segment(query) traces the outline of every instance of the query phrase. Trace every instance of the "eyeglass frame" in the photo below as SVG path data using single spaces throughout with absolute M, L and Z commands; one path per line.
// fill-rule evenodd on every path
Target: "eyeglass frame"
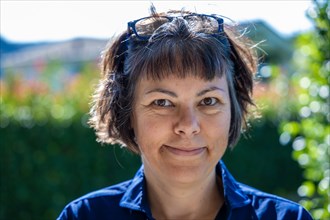
M 133 32 L 138 39 L 143 40 L 148 40 L 152 35 L 152 34 L 149 36 L 141 36 L 137 33 L 136 28 L 136 23 L 144 19 L 151 18 L 164 18 L 168 19 L 168 22 L 172 22 L 174 18 L 182 17 L 184 19 L 188 17 L 195 16 L 204 17 L 202 16 L 209 17 L 210 17 L 214 19 L 218 22 L 218 29 L 216 34 L 223 32 L 224 32 L 223 26 L 224 22 L 224 20 L 220 17 L 213 15 L 201 14 L 193 13 L 191 14 L 190 14 L 182 16 L 151 16 L 145 17 L 135 20 L 128 22 L 128 28 L 127 33 L 128 31 L 128 37 L 131 36 L 132 32 Z M 209 34 L 212 35 L 216 35 L 214 34 Z M 166 21 L 164 24 L 167 23 Z M 155 28 L 154 32 L 156 30 Z

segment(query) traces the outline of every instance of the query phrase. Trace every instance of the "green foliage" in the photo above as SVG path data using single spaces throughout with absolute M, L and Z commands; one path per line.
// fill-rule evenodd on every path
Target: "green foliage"
M 329 2 L 325 1 L 319 2 L 314 0 L 314 6 L 309 11 L 309 16 L 315 25 L 315 31 L 303 34 L 296 39 L 296 50 L 294 54 L 294 66 L 296 70 L 291 79 L 293 89 L 291 96 L 291 101 L 295 105 L 290 110 L 291 114 L 288 120 L 282 123 L 281 130 L 282 132 L 281 137 L 287 137 L 287 143 L 291 143 L 294 150 L 293 157 L 304 170 L 304 176 L 305 180 L 298 189 L 298 194 L 302 197 L 301 202 L 312 214 L 315 219 L 330 219 L 330 191 L 329 187 L 330 181 L 330 125 L 329 103 L 330 61 L 330 33 Z
M 273 123 L 273 119 L 269 116 L 266 115 L 261 119 L 253 121 L 250 129 L 240 141 L 236 147 L 232 150 L 228 149 L 223 159 L 226 165 L 233 175 L 237 180 L 266 192 L 272 193 L 292 200 L 297 201 L 298 197 L 296 193 L 296 189 L 303 179 L 302 176 L 302 170 L 295 161 L 291 159 L 292 149 L 287 146 L 283 146 L 279 143 L 278 126 L 277 124 Z
M 68 76 L 64 76 L 63 63 L 52 61 L 44 66 L 41 77 L 37 80 L 28 80 L 14 72 L 6 75 L 5 81 L 1 81 L 0 138 L 1 142 L 0 155 L 1 166 L 0 197 L 0 219 L 55 219 L 68 202 L 88 192 L 132 178 L 136 170 L 141 165 L 140 158 L 126 151 L 121 150 L 118 146 L 113 148 L 99 146 L 93 131 L 87 125 L 89 102 L 97 72 L 97 66 L 93 63 L 82 63 L 79 67 L 79 72 Z M 52 76 L 52 73 L 58 73 L 61 77 Z
M 27 220 L 44 219 L 55 219 L 66 204 L 70 201 L 81 196 L 86 193 L 101 188 L 132 178 L 136 170 L 140 164 L 140 159 L 127 152 L 122 151 L 118 148 L 111 148 L 101 147 L 96 144 L 94 135 L 92 130 L 82 126 L 80 120 L 73 120 L 70 126 L 64 123 L 52 122 L 42 125 L 37 125 L 30 128 L 23 127 L 16 123 L 10 123 L 0 134 L 0 138 L 2 142 L 0 159 L 2 164 L 1 181 L 1 200 L 0 219 L 23 219 Z

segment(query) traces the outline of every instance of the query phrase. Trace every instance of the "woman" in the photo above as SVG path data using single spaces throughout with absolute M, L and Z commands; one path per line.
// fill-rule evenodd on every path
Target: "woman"
M 251 97 L 253 86 L 253 74 L 256 70 L 257 65 L 255 57 L 248 44 L 237 37 L 228 25 L 223 25 L 223 19 L 214 15 L 205 15 L 186 12 L 171 11 L 165 14 L 157 14 L 153 9 L 151 17 L 143 18 L 128 23 L 128 30 L 119 36 L 105 52 L 103 59 L 103 77 L 94 97 L 94 103 L 90 123 L 97 133 L 99 142 L 108 143 L 120 143 L 141 156 L 143 165 L 133 179 L 86 195 L 70 203 L 62 212 L 59 219 L 312 219 L 307 211 L 300 206 L 288 200 L 264 193 L 235 181 L 220 159 L 228 147 L 234 146 L 246 121 L 249 106 L 254 104 Z

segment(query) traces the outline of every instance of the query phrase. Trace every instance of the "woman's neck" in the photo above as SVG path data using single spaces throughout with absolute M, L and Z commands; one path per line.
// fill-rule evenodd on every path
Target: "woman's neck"
M 222 183 L 221 178 L 217 178 L 214 171 L 208 178 L 197 183 L 186 185 L 171 183 L 164 184 L 147 177 L 147 181 L 148 197 L 153 217 L 157 219 L 214 219 L 224 202 Z

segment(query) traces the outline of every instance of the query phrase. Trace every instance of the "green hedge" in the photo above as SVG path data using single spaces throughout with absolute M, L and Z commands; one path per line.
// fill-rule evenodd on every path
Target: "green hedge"
M 32 220 L 41 219 L 54 219 L 68 202 L 88 192 L 131 178 L 140 165 L 140 158 L 119 147 L 101 146 L 95 141 L 95 133 L 85 125 L 86 115 L 78 114 L 69 122 L 50 120 L 46 123 L 38 123 L 28 128 L 23 126 L 15 120 L 10 120 L 6 127 L 0 129 L 1 151 L 0 157 L 1 165 L 1 204 L 0 219 Z M 243 139 L 233 151 L 228 151 L 224 159 L 227 165 L 237 179 L 243 182 L 268 192 L 280 194 L 295 200 L 296 190 L 301 182 L 301 171 L 296 163 L 291 158 L 291 147 L 281 146 L 278 142 L 278 129 L 269 119 L 258 123 L 254 123 L 254 128 L 249 132 L 250 139 Z
M 62 127 L 61 124 L 51 123 L 41 126 L 35 126 L 31 129 L 12 124 L 1 130 L 0 137 L 2 141 L 1 152 L 1 159 L 3 169 L 1 173 L 1 219 L 54 219 L 59 213 L 63 206 L 71 200 L 88 192 L 120 181 L 131 177 L 140 163 L 138 158 L 129 153 L 125 153 L 117 148 L 100 147 L 95 142 L 95 137 L 92 131 L 83 126 L 79 120 L 77 120 L 67 127 Z
M 267 118 L 258 122 L 253 122 L 252 126 L 245 136 L 243 136 L 238 144 L 233 151 L 228 150 L 224 158 L 225 163 L 237 180 L 267 192 L 279 195 L 297 202 L 298 198 L 296 190 L 302 180 L 302 170 L 292 158 L 292 148 L 289 146 L 283 146 L 279 143 L 278 126 L 271 120 Z

